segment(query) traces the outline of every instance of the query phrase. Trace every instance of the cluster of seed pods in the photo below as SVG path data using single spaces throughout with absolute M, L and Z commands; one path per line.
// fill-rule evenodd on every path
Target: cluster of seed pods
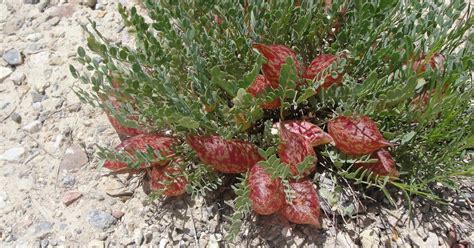
M 254 82 L 250 86 L 246 91 L 255 97 L 263 93 L 266 89 L 270 88 L 275 89 L 279 87 L 279 78 L 282 65 L 285 64 L 287 58 L 290 56 L 295 63 L 296 70 L 300 78 L 305 81 L 317 81 L 324 79 L 322 84 L 317 89 L 315 93 L 319 92 L 321 88 L 326 89 L 333 85 L 339 85 L 342 83 L 343 73 L 337 73 L 335 79 L 332 75 L 331 66 L 337 65 L 337 56 L 330 54 L 322 54 L 313 59 L 306 69 L 298 60 L 296 54 L 292 49 L 282 45 L 267 45 L 254 42 L 253 47 L 267 59 L 266 63 L 262 65 L 262 69 L 263 75 L 258 75 Z M 261 105 L 262 109 L 274 109 L 279 108 L 281 104 L 281 100 L 278 98 L 272 101 Z M 299 83 L 300 86 L 306 83 Z
M 339 116 L 328 122 L 328 134 L 320 127 L 307 121 L 293 120 L 275 123 L 274 127 L 278 132 L 281 142 L 278 148 L 278 157 L 289 169 L 294 179 L 289 179 L 288 186 L 292 192 L 292 197 L 286 197 L 282 178 L 273 178 L 259 162 L 263 160 L 256 146 L 249 142 L 240 140 L 228 140 L 216 135 L 205 136 L 188 135 L 185 140 L 196 153 L 201 162 L 210 166 L 218 173 L 249 173 L 248 182 L 250 189 L 250 199 L 254 211 L 262 215 L 279 214 L 291 222 L 299 224 L 308 224 L 321 228 L 319 200 L 316 187 L 307 177 L 316 170 L 317 161 L 301 171 L 296 167 L 308 156 L 316 157 L 315 147 L 328 144 L 335 146 L 340 152 L 352 156 L 369 155 L 378 162 L 372 163 L 360 163 L 355 165 L 370 170 L 379 175 L 398 176 L 395 163 L 386 148 L 393 145 L 384 139 L 376 124 L 366 116 L 356 117 Z M 188 183 L 177 163 L 181 159 L 172 152 L 175 138 L 158 134 L 148 134 L 143 130 L 124 127 L 109 115 L 109 119 L 118 133 L 128 138 L 115 148 L 118 153 L 128 154 L 132 159 L 139 152 L 145 153 L 150 148 L 160 153 L 160 157 L 151 163 L 142 163 L 137 169 L 130 169 L 125 162 L 109 160 L 105 162 L 104 167 L 117 172 L 129 170 L 146 170 L 150 179 L 150 188 L 161 192 L 168 197 L 183 194 Z M 340 73 L 334 78 L 330 72 L 326 74 L 328 68 L 336 62 L 336 57 L 328 54 L 317 56 L 305 70 L 297 60 L 295 52 L 282 45 L 273 45 L 253 44 L 255 48 L 268 60 L 262 67 L 263 75 L 259 75 L 247 91 L 256 97 L 268 88 L 279 88 L 280 69 L 289 56 L 293 59 L 300 77 L 308 81 L 323 80 L 319 88 L 327 88 L 333 85 L 340 85 L 344 74 Z M 281 103 L 279 98 L 261 105 L 262 109 L 277 109 Z

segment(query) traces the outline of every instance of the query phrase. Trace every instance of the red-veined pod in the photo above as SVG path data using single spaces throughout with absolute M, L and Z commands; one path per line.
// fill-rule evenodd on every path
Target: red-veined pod
M 335 143 L 336 148 L 347 155 L 363 155 L 370 154 L 379 149 L 394 145 L 384 139 L 382 135 L 379 131 L 375 122 L 370 119 L 369 117 L 365 116 L 354 118 L 343 116 L 339 116 L 328 123 L 328 131 Z
M 137 151 L 144 153 L 146 153 L 148 146 L 154 150 L 159 152 L 162 157 L 170 158 L 150 163 L 144 163 L 140 165 L 140 168 L 144 168 L 154 166 L 161 166 L 166 165 L 173 156 L 173 151 L 170 149 L 174 142 L 173 138 L 155 134 L 141 134 L 128 139 L 119 144 L 115 149 L 118 153 L 127 153 L 127 155 L 133 157 Z M 116 161 L 108 160 L 104 162 L 104 167 L 114 171 L 116 171 L 128 168 L 127 163 L 120 161 Z
M 248 181 L 250 189 L 249 197 L 252 204 L 252 207 L 255 212 L 262 215 L 269 215 L 274 213 L 278 211 L 283 205 L 285 201 L 285 196 L 282 184 L 279 178 L 272 179 L 270 175 L 265 171 L 265 168 L 258 165 L 254 165 L 251 169 L 249 175 Z
M 246 171 L 262 159 L 262 158 L 258 152 L 257 147 L 248 142 L 239 140 L 226 140 L 219 136 L 203 136 L 189 135 L 187 138 L 188 143 L 197 154 L 200 160 L 204 163 L 212 166 L 216 171 L 224 173 L 241 173 Z
M 287 202 L 280 211 L 280 213 L 284 218 L 293 223 L 300 224 L 307 224 L 312 225 L 318 228 L 321 228 L 320 217 L 320 209 L 319 198 L 316 190 L 314 185 L 307 179 L 302 181 L 296 182 L 289 182 L 290 186 L 294 194 L 291 202 Z

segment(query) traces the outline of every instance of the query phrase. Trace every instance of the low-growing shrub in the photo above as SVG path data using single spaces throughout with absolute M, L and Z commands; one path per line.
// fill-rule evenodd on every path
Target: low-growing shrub
M 192 1 L 148 0 L 144 2 L 148 13 L 145 19 L 135 8 L 118 7 L 125 24 L 136 40 L 134 48 L 112 43 L 99 33 L 94 22 L 84 28 L 88 32 L 87 45 L 95 56 L 87 55 L 83 48 L 78 48 L 78 60 L 87 70 L 79 71 L 71 66 L 72 75 L 90 87 L 76 87 L 77 94 L 83 101 L 104 109 L 123 142 L 115 152 L 106 147 L 100 147 L 99 155 L 105 160 L 104 167 L 116 171 L 147 170 L 148 182 L 155 195 L 203 194 L 220 186 L 223 176 L 237 176 L 241 179 L 233 186 L 236 196 L 229 234 L 234 235 L 238 232 L 241 219 L 252 210 L 261 215 L 279 214 L 295 223 L 321 226 L 317 188 L 319 175 L 323 172 L 369 187 L 379 188 L 390 201 L 393 190 L 404 192 L 409 201 L 411 195 L 418 195 L 431 200 L 441 200 L 431 189 L 433 182 L 455 188 L 457 176 L 473 176 L 474 166 L 468 155 L 474 144 L 473 86 L 472 82 L 473 54 L 473 16 L 465 1 L 395 1 L 379 0 L 335 1 L 287 0 L 265 1 L 218 1 L 198 0 Z

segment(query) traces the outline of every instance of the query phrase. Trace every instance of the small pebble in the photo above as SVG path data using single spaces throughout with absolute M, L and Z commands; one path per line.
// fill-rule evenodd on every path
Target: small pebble
M 6 51 L 5 51 L 2 57 L 5 62 L 12 66 L 16 66 L 21 64 L 23 63 L 23 59 L 21 53 L 16 49 L 11 49 Z
M 63 184 L 64 187 L 69 188 L 73 186 L 74 186 L 75 182 L 75 177 L 72 175 L 67 175 L 65 176 L 64 176 L 62 180 Z
M 120 219 L 125 213 L 119 210 L 113 210 L 112 212 L 112 216 L 117 219 Z
M 35 91 L 31 91 L 32 103 L 40 102 L 48 98 L 46 95 L 43 95 Z
M 39 2 L 39 0 L 24 0 L 24 3 L 27 4 L 38 4 Z
M 68 206 L 74 202 L 82 196 L 82 193 L 77 191 L 69 191 L 65 193 L 64 194 L 62 200 L 62 201 L 64 205 Z
M 43 109 L 43 104 L 42 106 L 41 102 L 36 102 L 32 104 L 32 108 L 36 111 L 41 112 Z
M 21 124 L 21 115 L 16 112 L 14 112 L 10 115 L 10 119 L 11 117 L 13 121 L 19 124 Z
M 93 210 L 88 213 L 87 218 L 90 225 L 96 228 L 101 229 L 105 229 L 109 227 L 114 224 L 115 224 L 116 220 L 112 215 L 104 211 L 98 210 Z
M 42 125 L 40 121 L 36 120 L 25 125 L 22 129 L 27 132 L 30 133 L 34 133 L 38 132 L 41 128 Z
M 45 247 L 44 248 L 48 246 L 49 245 L 49 241 L 46 239 L 45 239 L 41 240 L 40 244 L 41 242 L 41 247 Z
M 136 229 L 134 232 L 134 239 L 135 245 L 140 245 L 142 244 L 144 240 L 143 231 L 140 229 Z
M 15 162 L 20 160 L 26 152 L 26 149 L 23 147 L 15 147 L 7 150 L 3 153 L 0 156 L 0 160 Z

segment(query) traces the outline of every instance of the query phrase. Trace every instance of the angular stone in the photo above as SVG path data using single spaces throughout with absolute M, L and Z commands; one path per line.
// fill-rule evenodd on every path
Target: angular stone
M 74 169 L 78 169 L 88 162 L 88 158 L 86 153 L 84 152 L 82 148 L 76 145 L 74 145 L 68 148 L 67 148 L 61 161 L 60 166 L 61 169 L 66 169 L 70 170 Z
M 40 121 L 36 120 L 29 123 L 22 127 L 23 130 L 29 133 L 34 133 L 38 132 L 41 128 L 42 124 Z
M 0 160 L 8 161 L 12 162 L 16 162 L 20 161 L 23 156 L 26 152 L 26 149 L 23 147 L 15 147 L 7 150 L 2 154 L 0 156 Z
M 20 65 L 23 63 L 23 59 L 22 55 L 17 49 L 13 48 L 4 52 L 4 53 L 2 56 L 3 60 L 8 63 L 8 64 L 13 66 Z
M 42 51 L 35 54 L 30 55 L 28 61 L 27 59 L 27 64 L 30 69 L 28 73 L 28 83 L 32 88 L 38 92 L 43 93 L 50 85 L 52 70 L 44 65 L 49 63 L 49 56 L 50 52 L 46 51 Z
M 144 236 L 144 240 L 145 244 L 149 244 L 151 242 L 153 238 L 153 234 L 150 232 L 146 233 Z
M 52 26 L 56 26 L 61 20 L 60 18 L 56 16 L 56 17 L 51 18 L 49 21 L 50 25 Z
M 64 187 L 68 188 L 74 186 L 75 182 L 75 177 L 72 175 L 68 175 L 64 176 L 62 180 L 63 184 Z
M 161 248 L 166 248 L 169 242 L 169 239 L 165 238 L 162 238 L 159 242 L 159 243 L 158 247 Z
M 43 95 L 35 91 L 31 91 L 32 103 L 41 102 L 47 99 L 48 97 L 45 95 Z
M 68 206 L 74 202 L 82 196 L 82 193 L 77 191 L 67 191 L 63 196 L 62 201 L 64 205 Z
M 49 243 L 49 240 L 45 239 L 44 239 L 40 241 L 40 244 L 42 248 L 44 248 L 48 247 Z
M 43 110 L 43 106 L 42 106 L 41 102 L 36 102 L 32 104 L 32 105 L 33 110 L 40 112 Z
M 142 245 L 142 244 L 144 240 L 143 231 L 140 229 L 136 229 L 134 232 L 134 237 L 133 237 L 135 245 L 139 245 L 138 246 Z
M 209 240 L 208 244 L 207 244 L 209 248 L 219 248 L 220 246 L 219 242 L 223 239 L 222 238 L 220 234 L 211 234 L 209 238 Z
M 119 210 L 113 210 L 112 213 L 111 213 L 114 218 L 119 219 L 124 216 L 125 213 Z
M 94 210 L 90 212 L 89 212 L 88 216 L 87 216 L 89 224 L 98 229 L 105 229 L 115 224 L 116 220 L 113 216 L 106 212 L 99 210 Z

